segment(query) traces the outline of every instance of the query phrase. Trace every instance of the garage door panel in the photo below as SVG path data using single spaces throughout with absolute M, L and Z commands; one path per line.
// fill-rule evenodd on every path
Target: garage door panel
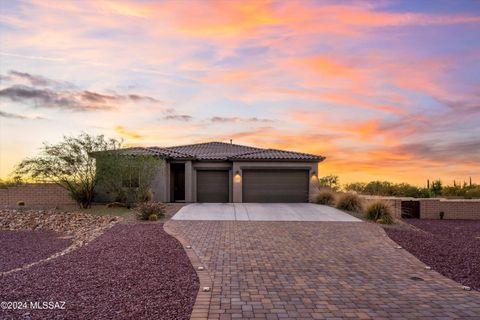
M 243 202 L 303 202 L 308 202 L 308 170 L 249 170 L 245 169 L 243 172 L 243 186 L 242 190 L 243 196 Z
M 197 170 L 197 202 L 223 203 L 229 201 L 229 172 L 225 170 Z

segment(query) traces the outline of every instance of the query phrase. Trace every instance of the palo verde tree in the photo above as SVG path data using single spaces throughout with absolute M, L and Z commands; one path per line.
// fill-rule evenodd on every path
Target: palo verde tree
M 52 144 L 44 143 L 39 154 L 37 156 L 23 160 L 16 168 L 15 173 L 20 176 L 29 179 L 46 181 L 55 183 L 66 189 L 81 208 L 87 208 L 91 207 L 95 187 L 97 183 L 95 159 L 90 154 L 101 151 L 105 151 L 114 150 L 120 148 L 121 142 L 115 139 L 108 139 L 101 135 L 90 135 L 85 132 L 76 137 L 72 137 L 64 136 L 62 141 L 56 144 Z

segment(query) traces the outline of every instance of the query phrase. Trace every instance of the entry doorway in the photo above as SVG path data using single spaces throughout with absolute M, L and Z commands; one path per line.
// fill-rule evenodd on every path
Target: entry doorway
M 171 199 L 172 202 L 185 202 L 185 163 L 173 163 L 170 165 L 171 171 L 170 179 Z

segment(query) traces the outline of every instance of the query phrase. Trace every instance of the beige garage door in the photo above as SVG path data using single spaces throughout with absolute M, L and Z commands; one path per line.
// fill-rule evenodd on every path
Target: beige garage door
M 308 202 L 309 170 L 288 170 L 282 169 L 276 170 L 254 169 L 249 170 L 243 170 L 243 179 L 242 188 L 243 202 L 269 203 L 302 202 Z

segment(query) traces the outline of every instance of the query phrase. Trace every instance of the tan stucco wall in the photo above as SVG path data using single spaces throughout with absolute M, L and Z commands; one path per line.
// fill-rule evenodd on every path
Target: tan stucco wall
M 169 177 L 170 165 L 166 161 L 162 161 L 159 167 L 151 186 L 152 191 L 153 195 L 153 200 L 159 202 L 169 202 L 169 184 L 166 183 L 169 181 Z

